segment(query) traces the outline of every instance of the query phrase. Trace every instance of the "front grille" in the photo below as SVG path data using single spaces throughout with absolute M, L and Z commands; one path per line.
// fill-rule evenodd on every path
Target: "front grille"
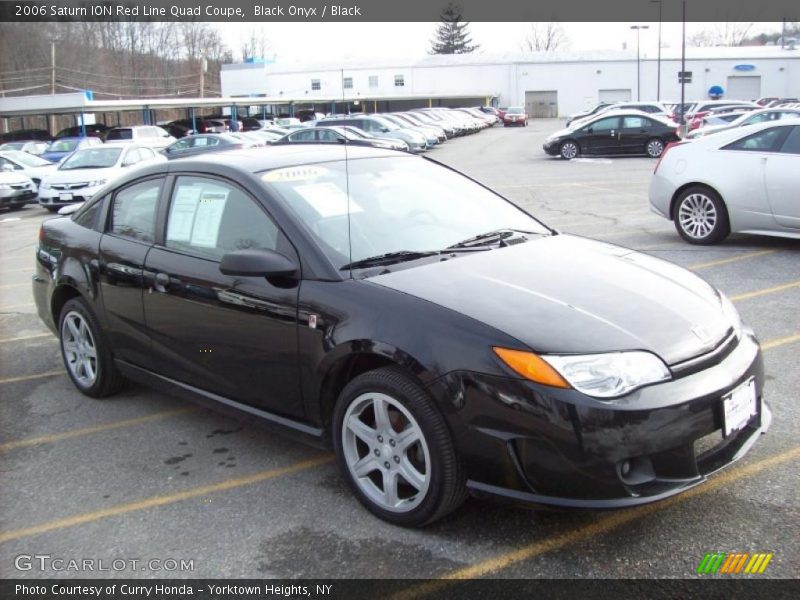
M 69 191 L 83 188 L 88 186 L 88 182 L 81 182 L 83 183 L 61 184 L 51 184 L 51 188 L 56 190 L 65 191 Z
M 739 340 L 735 332 L 731 330 L 725 338 L 714 348 L 710 351 L 706 353 L 670 366 L 671 371 L 676 378 L 693 374 L 720 363 L 735 349 L 738 344 Z

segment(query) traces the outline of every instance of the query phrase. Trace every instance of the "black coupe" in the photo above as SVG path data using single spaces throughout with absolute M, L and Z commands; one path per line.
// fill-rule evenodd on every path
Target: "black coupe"
M 343 473 L 359 500 L 371 511 L 394 524 L 421 526 L 457 508 L 469 492 L 524 502 L 572 507 L 626 507 L 664 498 L 700 483 L 711 473 L 742 456 L 769 424 L 771 414 L 762 399 L 764 376 L 759 345 L 727 298 L 691 272 L 645 254 L 556 232 L 484 186 L 433 161 L 391 151 L 333 145 L 285 146 L 259 151 L 241 150 L 167 162 L 137 170 L 101 190 L 75 214 L 45 221 L 40 232 L 33 289 L 40 317 L 59 337 L 66 370 L 76 387 L 89 397 L 109 396 L 128 378 L 238 414 L 335 450 Z

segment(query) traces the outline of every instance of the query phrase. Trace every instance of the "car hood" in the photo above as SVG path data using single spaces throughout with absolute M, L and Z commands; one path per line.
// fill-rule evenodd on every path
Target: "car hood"
M 31 179 L 25 175 L 12 172 L 0 172 L 0 184 L 12 185 L 25 184 L 31 183 Z
M 719 296 L 711 286 L 689 271 L 657 258 L 608 244 L 562 234 L 555 236 L 539 238 L 505 248 L 481 252 L 372 277 L 368 281 L 435 303 L 487 324 L 515 338 L 532 349 L 544 353 L 590 353 L 639 349 L 654 352 L 668 364 L 674 364 L 710 351 L 729 333 L 733 325 L 722 313 Z
M 118 176 L 123 172 L 121 168 L 115 167 L 109 167 L 107 168 L 77 169 L 63 170 L 57 170 L 48 175 L 46 179 L 48 184 L 69 183 L 95 181 L 101 179 L 109 180 Z

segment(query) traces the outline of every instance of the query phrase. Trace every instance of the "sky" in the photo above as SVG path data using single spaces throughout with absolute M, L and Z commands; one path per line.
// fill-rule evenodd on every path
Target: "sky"
M 267 36 L 279 62 L 313 62 L 369 56 L 373 58 L 420 57 L 426 55 L 436 27 L 435 23 L 318 23 L 239 24 L 228 23 L 219 25 L 225 42 L 238 58 L 240 51 L 240 40 L 249 37 L 253 31 Z M 636 32 L 630 29 L 631 23 L 561 23 L 570 41 L 569 49 L 577 51 L 602 50 L 622 50 L 625 43 L 631 51 L 636 48 Z M 481 45 L 478 52 L 488 54 L 519 52 L 530 27 L 529 23 L 475 23 L 470 24 L 473 41 Z M 640 49 L 643 57 L 656 56 L 658 47 L 658 23 L 636 23 L 650 28 L 640 32 Z M 681 47 L 681 23 L 662 23 L 662 46 Z M 781 23 L 758 23 L 752 28 L 753 33 L 780 31 Z M 709 23 L 687 23 L 687 36 L 709 27 Z

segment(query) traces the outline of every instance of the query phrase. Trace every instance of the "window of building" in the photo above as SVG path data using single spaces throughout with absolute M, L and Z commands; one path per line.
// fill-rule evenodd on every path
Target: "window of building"
M 379 80 L 377 75 L 370 75 L 368 78 L 368 84 L 370 88 L 377 88 L 379 84 Z
M 394 78 L 394 83 L 395 87 L 404 87 L 404 75 L 395 75 Z
M 317 91 L 321 90 L 321 83 L 319 79 L 312 79 L 311 82 L 311 88 L 313 91 Z
M 346 89 L 352 89 L 353 87 L 353 78 L 351 77 L 344 77 L 343 80 L 343 88 Z

